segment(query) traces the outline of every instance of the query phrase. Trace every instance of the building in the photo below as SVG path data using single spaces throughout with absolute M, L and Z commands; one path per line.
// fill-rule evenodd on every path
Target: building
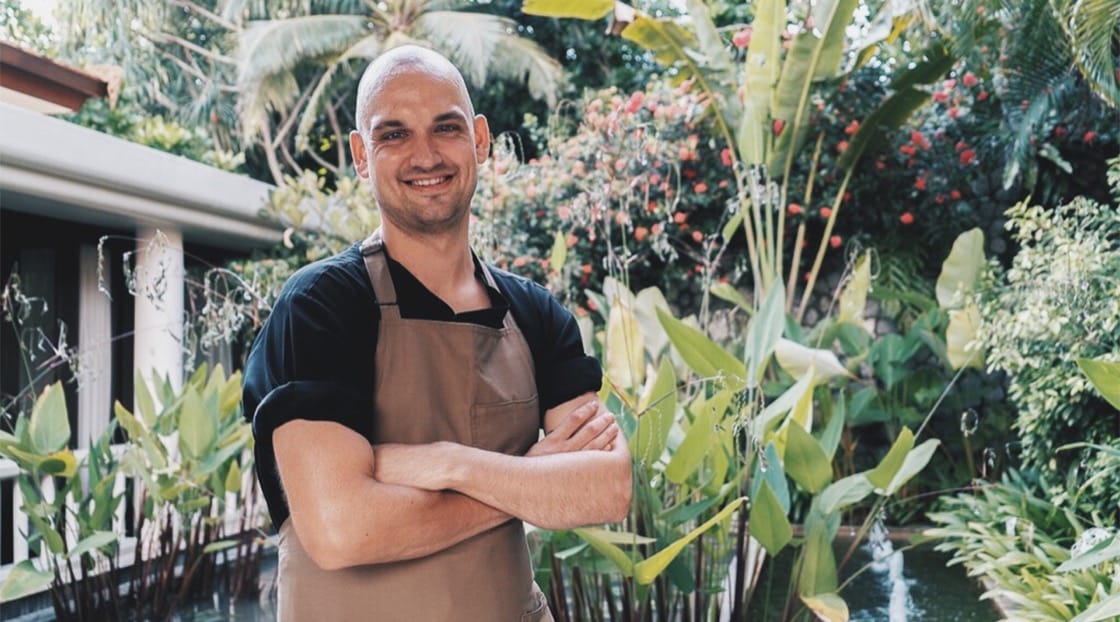
M 94 131 L 50 116 L 76 110 L 89 97 L 106 97 L 109 85 L 95 77 L 0 41 L 0 280 L 17 273 L 22 292 L 35 300 L 24 339 L 18 339 L 10 322 L 0 324 L 0 390 L 5 400 L 26 390 L 30 378 L 38 378 L 37 386 L 73 375 L 65 367 L 51 365 L 76 353 L 79 382 L 66 385 L 75 448 L 81 449 L 108 426 L 114 400 L 132 404 L 133 370 L 169 375 L 177 382 L 182 376 L 185 270 L 192 257 L 221 259 L 280 241 L 282 229 L 258 216 L 272 186 Z M 6 574 L 4 566 L 27 557 L 26 544 L 18 534 L 27 517 L 19 516 L 14 464 L 0 459 L 0 582 Z M 48 364 L 28 364 L 19 342 L 41 349 L 36 357 Z

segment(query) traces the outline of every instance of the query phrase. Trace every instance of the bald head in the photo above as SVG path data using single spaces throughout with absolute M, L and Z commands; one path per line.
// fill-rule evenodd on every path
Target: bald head
M 469 115 L 474 116 L 473 106 L 461 73 L 448 59 L 433 50 L 416 45 L 409 44 L 393 48 L 379 55 L 365 70 L 359 84 L 356 101 L 356 120 L 358 132 L 364 136 L 368 135 L 369 121 L 374 112 L 370 107 L 378 92 L 393 78 L 408 73 L 425 75 L 434 80 L 447 81 L 461 92 L 465 108 Z

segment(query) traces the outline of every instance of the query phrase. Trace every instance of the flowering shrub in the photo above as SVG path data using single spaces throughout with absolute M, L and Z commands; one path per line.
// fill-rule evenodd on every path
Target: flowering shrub
M 988 352 L 988 367 L 1009 373 L 1009 396 L 1020 412 L 1015 425 L 1021 436 L 1023 465 L 1067 476 L 1069 480 L 1055 490 L 1061 494 L 1072 494 L 1096 471 L 1101 455 L 1087 450 L 1084 457 L 1075 451 L 1057 451 L 1061 446 L 1077 441 L 1107 444 L 1120 432 L 1116 412 L 1094 392 L 1088 379 L 1080 372 L 1074 359 L 1103 357 L 1107 360 L 1120 360 L 1120 238 L 1120 210 L 1080 198 L 1055 210 L 1021 204 L 1008 211 L 1008 227 L 1021 247 L 1008 270 L 990 269 L 988 292 L 981 295 L 981 339 Z M 1120 483 L 1115 476 L 1095 482 L 1089 492 L 1101 509 L 1115 513 L 1120 501 Z
M 568 296 L 588 288 L 598 290 L 608 274 L 627 280 L 634 291 L 650 285 L 660 285 L 678 303 L 686 305 L 700 293 L 702 284 L 694 275 L 724 275 L 735 268 L 726 258 L 720 227 L 727 221 L 734 182 L 730 152 L 719 148 L 699 125 L 706 105 L 686 84 L 674 88 L 665 81 L 653 81 L 647 90 L 625 95 L 609 89 L 587 94 L 578 104 L 574 121 L 555 119 L 548 129 L 528 118 L 527 128 L 541 139 L 544 155 L 521 165 L 511 145 L 499 145 L 480 179 L 474 227 L 477 247 L 498 264 L 539 280 L 549 280 L 557 294 Z M 552 252 L 559 234 L 564 251 L 558 254 Z M 563 266 L 551 263 L 564 256 Z

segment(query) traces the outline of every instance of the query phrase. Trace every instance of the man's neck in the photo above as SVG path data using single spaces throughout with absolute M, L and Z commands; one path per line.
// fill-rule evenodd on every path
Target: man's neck
M 386 222 L 382 223 L 382 234 L 384 243 L 391 257 L 403 266 L 427 288 L 450 306 L 458 313 L 489 306 L 484 287 L 475 279 L 475 267 L 467 239 L 466 228 L 438 235 L 416 235 L 396 228 Z

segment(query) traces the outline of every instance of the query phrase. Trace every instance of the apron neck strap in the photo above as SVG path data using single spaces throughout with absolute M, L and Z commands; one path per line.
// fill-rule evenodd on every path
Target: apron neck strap
M 395 288 L 388 268 L 380 227 L 361 244 L 361 251 L 369 279 L 374 291 L 375 297 L 383 318 L 396 320 L 401 318 Z

